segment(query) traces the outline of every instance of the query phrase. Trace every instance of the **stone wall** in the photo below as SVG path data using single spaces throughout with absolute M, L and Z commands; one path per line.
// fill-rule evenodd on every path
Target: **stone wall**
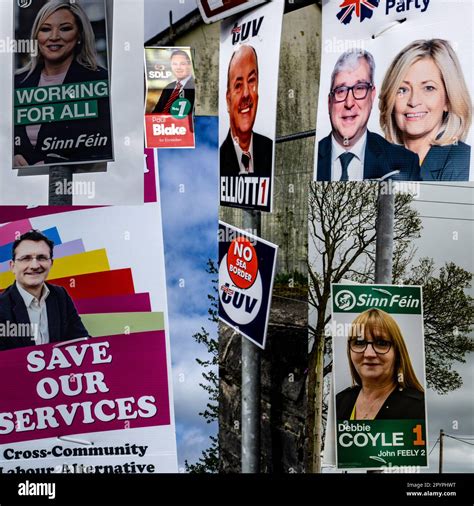
M 275 297 L 273 301 L 267 338 L 266 348 L 261 355 L 261 473 L 304 473 L 306 403 L 305 388 L 305 376 L 308 362 L 307 319 L 307 302 L 292 300 Z M 241 336 L 224 324 L 220 324 L 219 334 L 220 376 L 219 442 L 220 450 L 220 471 L 239 473 L 241 469 L 240 429 L 241 413 Z

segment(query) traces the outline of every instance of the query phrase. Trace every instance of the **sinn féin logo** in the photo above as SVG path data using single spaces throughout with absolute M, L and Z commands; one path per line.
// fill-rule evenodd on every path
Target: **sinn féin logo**
M 356 304 L 356 298 L 354 294 L 350 291 L 346 290 L 340 290 L 335 297 L 335 304 L 338 309 L 342 311 L 347 311 L 353 308 Z
M 341 11 L 337 14 L 337 18 L 344 24 L 349 24 L 351 21 L 354 10 L 356 15 L 360 20 L 360 22 L 371 18 L 373 14 L 373 10 L 379 6 L 380 0 L 344 0 L 339 7 L 341 8 Z

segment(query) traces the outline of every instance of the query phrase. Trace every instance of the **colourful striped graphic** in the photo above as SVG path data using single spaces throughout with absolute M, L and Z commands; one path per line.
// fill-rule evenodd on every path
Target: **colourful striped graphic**
M 55 279 L 52 284 L 65 287 L 74 301 L 89 298 L 131 294 L 135 294 L 131 269 L 127 268 L 102 272 Z
M 98 297 L 76 300 L 75 303 L 76 308 L 79 314 L 83 315 L 87 314 L 106 313 L 144 312 L 150 312 L 151 308 L 150 297 L 148 293 L 137 293 L 139 294 L 113 296 L 107 297 Z
M 81 315 L 82 322 L 87 329 L 90 335 L 94 337 L 98 337 L 120 335 L 127 335 L 142 332 L 146 332 L 156 330 L 164 330 L 164 318 L 162 312 L 142 312 L 136 313 L 129 312 L 125 313 L 113 313 Z
M 80 239 L 57 245 L 54 249 L 54 257 L 55 259 L 64 257 L 84 252 L 85 250 L 83 242 L 81 239 Z M 0 263 L 0 273 L 9 271 L 9 259 L 7 261 Z
M 32 229 L 29 219 L 25 219 L 13 222 L 0 227 L 0 246 L 14 241 L 18 237 L 24 233 Z
M 116 269 L 111 270 L 106 249 L 99 249 L 88 251 L 83 239 L 79 238 L 62 244 L 58 229 L 54 227 L 42 232 L 55 243 L 54 262 L 47 279 L 49 283 L 64 287 L 72 298 L 83 321 L 91 336 L 96 337 L 124 335 L 164 330 L 164 313 L 153 312 L 149 293 L 135 293 L 132 271 L 128 268 Z M 9 259 L 11 255 L 12 240 L 33 227 L 28 219 L 11 223 L 0 228 L 0 237 L 4 243 L 0 248 L 0 273 L 0 292 L 15 281 L 14 275 L 9 269 Z M 149 166 L 148 178 L 155 180 L 153 166 Z M 156 200 L 156 188 L 154 193 L 149 191 L 148 200 Z M 155 186 L 149 183 L 149 187 Z
M 71 277 L 94 272 L 99 272 L 110 269 L 105 249 L 82 253 L 58 259 L 54 263 L 48 277 L 48 281 L 69 276 Z M 8 286 L 13 283 L 15 278 L 12 272 L 0 274 L 0 288 L 4 289 Z
M 11 259 L 12 249 L 13 244 L 14 240 L 0 247 L 0 263 Z M 61 240 L 57 228 L 52 228 L 42 231 L 42 232 L 47 238 L 51 240 L 56 244 L 61 244 Z

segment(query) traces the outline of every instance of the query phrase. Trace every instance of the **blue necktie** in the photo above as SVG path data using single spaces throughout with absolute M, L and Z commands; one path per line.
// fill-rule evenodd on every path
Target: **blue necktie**
M 351 161 L 355 156 L 354 153 L 348 152 L 342 154 L 339 158 L 341 163 L 342 171 L 340 181 L 347 181 L 349 180 L 348 173 L 348 167 Z

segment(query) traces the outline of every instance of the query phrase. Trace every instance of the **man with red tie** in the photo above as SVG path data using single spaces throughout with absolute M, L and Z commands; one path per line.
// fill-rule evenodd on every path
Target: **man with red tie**
M 176 79 L 163 89 L 159 100 L 153 111 L 153 114 L 170 114 L 170 109 L 174 101 L 180 98 L 186 98 L 191 104 L 191 111 L 193 107 L 195 96 L 195 85 L 192 73 L 192 64 L 189 56 L 184 50 L 174 50 L 170 59 L 171 69 Z

